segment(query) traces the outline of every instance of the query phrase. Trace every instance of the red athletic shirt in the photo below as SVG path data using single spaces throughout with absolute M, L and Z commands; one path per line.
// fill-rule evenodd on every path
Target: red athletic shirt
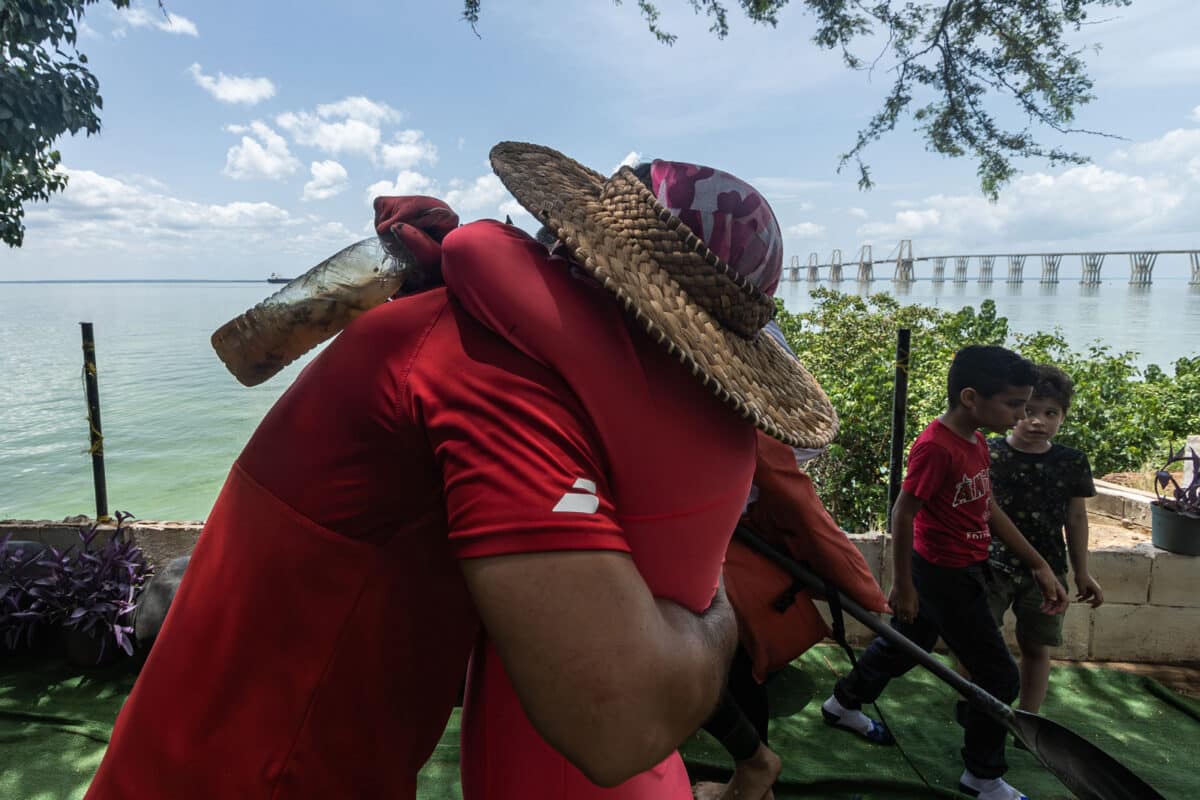
M 727 545 L 746 500 L 755 465 L 755 430 L 718 400 L 671 355 L 622 312 L 611 293 L 576 272 L 565 259 L 548 257 L 545 248 L 515 227 L 481 221 L 455 230 L 443 243 L 443 273 L 448 287 L 469 312 L 532 358 L 562 376 L 593 424 L 604 459 L 614 518 L 652 594 L 676 601 L 698 612 L 707 608 L 715 591 Z M 691 796 L 688 777 L 678 754 L 614 789 L 598 789 L 538 735 L 524 713 L 493 647 L 486 641 L 474 652 L 463 719 L 463 791 L 465 800 L 688 800 Z M 492 542 L 491 553 L 537 549 L 515 536 Z M 564 488 L 574 516 L 588 510 L 569 498 L 582 490 Z M 460 556 L 484 553 L 459 549 Z
M 92 800 L 415 798 L 415 775 L 434 748 L 452 710 L 479 624 L 456 558 L 525 550 L 630 548 L 615 515 L 600 438 L 583 405 L 559 377 L 484 328 L 441 288 L 375 308 L 351 324 L 302 372 L 263 420 L 233 468 L 204 529 L 164 627 L 117 721 L 110 745 L 87 796 Z M 566 494 L 583 494 L 579 479 L 587 478 L 590 513 L 554 513 Z
M 914 551 L 933 564 L 950 567 L 962 567 L 986 560 L 990 541 L 989 527 L 991 490 L 989 474 L 990 461 L 986 441 L 979 432 L 975 432 L 973 441 L 967 441 L 938 420 L 934 420 L 918 437 L 909 453 L 907 472 L 902 489 L 924 501 L 914 520 Z

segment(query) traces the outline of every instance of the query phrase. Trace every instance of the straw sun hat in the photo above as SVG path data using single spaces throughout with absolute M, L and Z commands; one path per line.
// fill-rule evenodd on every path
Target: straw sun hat
M 491 150 L 491 166 L 514 197 L 564 243 L 579 264 L 617 297 L 643 327 L 724 402 L 769 435 L 795 447 L 820 448 L 830 443 L 839 425 L 832 405 L 814 377 L 763 328 L 774 316 L 773 291 L 780 275 L 782 259 L 777 221 L 754 188 L 727 173 L 693 165 L 655 161 L 650 171 L 657 196 L 626 166 L 609 179 L 548 147 L 504 141 Z M 683 196 L 678 212 L 692 222 L 691 227 L 669 209 Z

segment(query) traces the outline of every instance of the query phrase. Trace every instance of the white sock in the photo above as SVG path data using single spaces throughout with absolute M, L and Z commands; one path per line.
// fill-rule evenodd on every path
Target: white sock
M 984 779 L 976 776 L 968 770 L 964 770 L 960 780 L 962 784 L 978 792 L 978 800 L 1029 800 L 1026 796 L 1001 778 Z
M 823 703 L 822 708 L 829 713 L 838 717 L 838 725 L 855 731 L 865 736 L 870 732 L 873 726 L 873 721 L 859 710 L 845 708 L 837 701 L 836 696 L 832 696 Z

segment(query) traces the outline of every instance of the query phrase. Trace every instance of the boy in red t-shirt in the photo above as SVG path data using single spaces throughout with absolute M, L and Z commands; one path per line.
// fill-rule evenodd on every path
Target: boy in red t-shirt
M 979 427 L 1003 433 L 1023 419 L 1035 377 L 1033 364 L 1003 347 L 972 345 L 959 350 L 950 367 L 948 381 L 948 410 L 920 434 L 909 453 L 907 474 L 892 512 L 894 581 L 889 600 L 894 612 L 892 627 L 929 652 L 940 636 L 981 687 L 1004 703 L 1014 702 L 1019 692 L 1019 672 L 989 611 L 983 572 L 993 534 L 1030 569 L 1044 596 L 1043 612 L 1061 614 L 1067 603 L 1066 593 L 1049 566 L 992 499 L 988 449 Z M 908 672 L 917 662 L 883 638 L 875 638 L 851 673 L 837 682 L 833 694 L 821 707 L 826 723 L 855 732 L 873 743 L 891 744 L 891 735 L 884 726 L 862 713 L 861 705 L 875 701 L 891 679 Z M 1006 771 L 1004 727 L 977 708 L 969 708 L 962 752 L 965 768 L 958 788 L 983 800 L 1029 800 L 1002 779 Z

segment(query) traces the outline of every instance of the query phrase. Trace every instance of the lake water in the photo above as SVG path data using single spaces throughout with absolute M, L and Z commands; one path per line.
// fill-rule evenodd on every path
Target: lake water
M 241 387 L 229 374 L 208 345 L 211 332 L 270 293 L 266 283 L 0 283 L 0 518 L 55 519 L 74 514 L 95 514 L 78 321 L 93 321 L 95 327 L 110 510 L 127 510 L 144 519 L 200 520 L 206 516 L 230 466 L 258 422 L 295 375 L 303 361 L 256 388 Z M 1067 279 L 1057 286 L 917 282 L 900 294 L 902 301 L 956 309 L 992 297 L 1014 331 L 1029 332 L 1060 326 L 1075 350 L 1097 339 L 1119 350 L 1138 350 L 1141 362 L 1164 364 L 1200 353 L 1200 288 L 1167 278 L 1142 289 L 1117 280 L 1089 288 Z M 807 281 L 781 283 L 779 293 L 790 310 L 801 311 L 812 305 Z M 876 281 L 869 291 L 895 291 L 889 281 Z M 845 281 L 842 291 L 864 291 L 855 281 Z

